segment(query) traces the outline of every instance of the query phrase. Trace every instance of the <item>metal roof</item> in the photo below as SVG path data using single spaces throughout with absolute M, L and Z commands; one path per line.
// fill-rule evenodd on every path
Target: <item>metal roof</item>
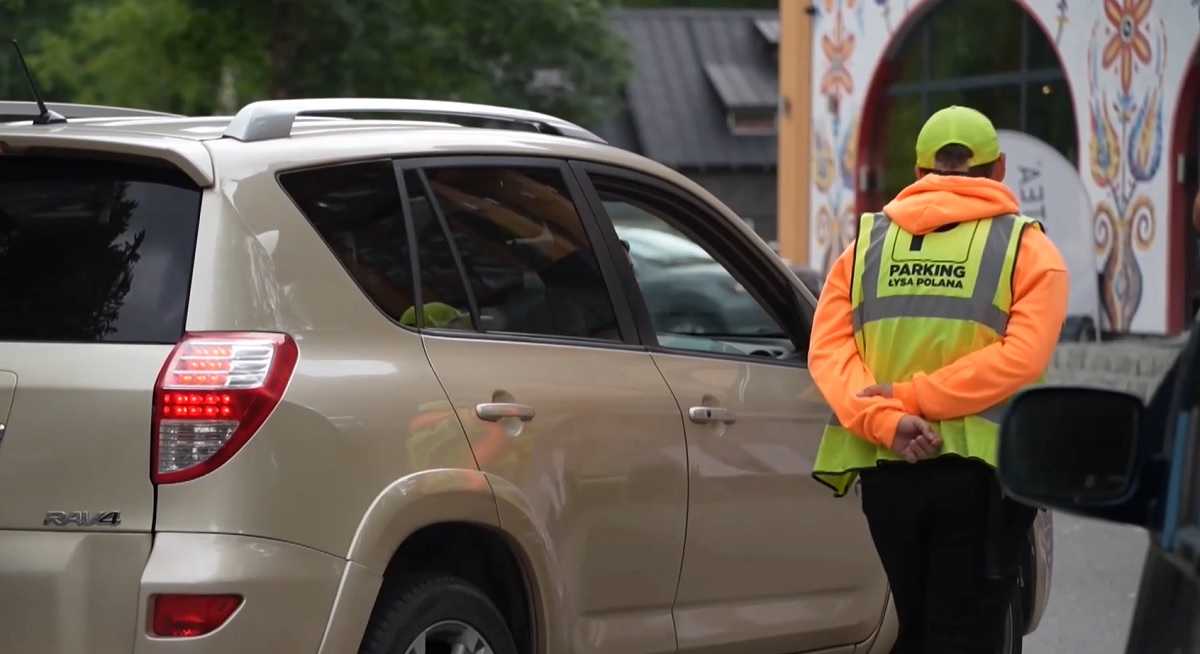
M 778 81 L 759 68 L 735 64 L 725 64 L 709 63 L 704 66 L 706 74 L 726 109 L 773 109 L 777 106 Z
M 625 90 L 626 110 L 596 131 L 609 142 L 679 168 L 775 167 L 777 144 L 775 135 L 734 135 L 729 124 L 730 111 L 770 108 L 777 105 L 778 88 L 775 47 L 761 27 L 778 21 L 777 12 L 744 10 L 647 9 L 613 11 L 609 17 L 616 32 L 627 41 L 634 70 Z
M 773 45 L 778 45 L 780 37 L 780 24 L 777 16 L 769 19 L 765 18 L 755 20 L 755 25 L 763 38 Z

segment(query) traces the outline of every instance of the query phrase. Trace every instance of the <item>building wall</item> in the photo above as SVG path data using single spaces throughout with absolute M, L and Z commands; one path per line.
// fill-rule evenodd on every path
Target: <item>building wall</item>
M 1171 248 L 1183 245 L 1172 241 L 1171 221 L 1184 219 L 1170 214 L 1174 181 L 1172 136 L 1177 118 L 1181 87 L 1200 38 L 1199 0 L 1019 0 L 1051 39 L 1063 64 L 1072 93 L 1078 134 L 1080 171 L 1093 206 L 1093 234 L 1080 236 L 1095 241 L 1106 328 L 1122 331 L 1160 333 L 1168 330 Z M 885 52 L 920 16 L 948 0 L 816 0 L 812 24 L 812 103 L 809 236 L 809 264 L 825 271 L 853 238 L 859 211 L 879 208 L 857 206 L 860 148 L 859 123 L 872 79 Z M 1115 42 L 1126 5 L 1133 9 L 1134 24 L 1145 39 L 1133 50 Z M 1127 53 L 1133 64 L 1130 75 L 1122 76 L 1122 62 Z
M 683 170 L 685 174 L 716 196 L 750 224 L 762 238 L 768 241 L 775 240 L 777 232 L 776 213 L 776 175 L 774 170 L 755 171 L 702 172 Z

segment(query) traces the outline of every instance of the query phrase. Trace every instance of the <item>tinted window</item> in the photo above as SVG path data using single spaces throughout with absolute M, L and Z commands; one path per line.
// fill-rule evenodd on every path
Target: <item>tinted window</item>
M 666 213 L 635 200 L 602 189 L 601 196 L 605 209 L 628 252 L 630 261 L 660 343 L 669 347 L 707 351 L 723 351 L 720 340 L 732 338 L 787 338 L 779 325 L 738 280 L 700 244 L 674 227 Z
M 0 340 L 174 343 L 183 333 L 199 215 L 200 192 L 187 178 L 169 171 L 104 162 L 16 157 L 0 160 Z
M 559 171 L 552 168 L 480 167 L 434 168 L 426 171 L 433 192 L 455 242 L 479 309 L 481 329 L 488 331 L 617 340 L 619 336 L 614 311 L 587 235 Z
M 408 170 L 405 174 L 405 184 L 409 202 L 409 209 L 417 242 L 423 305 L 426 309 L 423 326 L 452 329 L 474 329 L 471 319 L 471 305 L 452 242 L 448 238 L 434 206 L 427 193 L 426 181 L 422 173 Z
M 281 175 L 281 183 L 351 275 L 374 302 L 386 313 L 397 320 L 415 325 L 412 266 L 402 208 L 393 166 L 390 161 L 374 161 L 293 172 Z

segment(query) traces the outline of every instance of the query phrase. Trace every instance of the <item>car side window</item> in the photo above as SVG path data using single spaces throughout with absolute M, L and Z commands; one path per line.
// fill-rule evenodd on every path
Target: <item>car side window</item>
M 476 329 L 472 316 L 472 303 L 460 267 L 458 254 L 447 234 L 434 202 L 430 196 L 426 177 L 421 171 L 409 170 L 404 173 L 409 214 L 418 251 L 419 271 L 423 312 L 423 327 L 466 330 Z M 401 323 L 417 326 L 418 318 L 415 311 L 402 316 Z
M 617 191 L 601 188 L 598 195 L 626 251 L 660 345 L 674 349 L 733 354 L 762 354 L 761 340 L 787 341 L 786 332 L 731 271 L 712 254 L 706 246 L 682 231 L 683 222 L 672 210 Z M 765 351 L 778 357 L 786 352 Z
M 411 260 L 400 195 L 398 189 L 393 165 L 388 159 L 316 168 L 286 173 L 280 176 L 280 183 L 330 248 L 351 276 L 383 312 L 400 321 L 415 305 Z
M 620 341 L 615 312 L 593 248 L 558 167 L 484 166 L 429 167 L 423 171 L 456 250 L 476 304 L 479 331 Z M 431 246 L 421 241 L 422 253 Z

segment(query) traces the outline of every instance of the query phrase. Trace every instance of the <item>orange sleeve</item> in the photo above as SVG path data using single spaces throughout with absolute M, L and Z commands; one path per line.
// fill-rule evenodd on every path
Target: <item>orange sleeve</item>
M 1001 340 L 965 356 L 929 374 L 917 373 L 910 382 L 893 384 L 893 395 L 910 411 L 931 420 L 951 419 L 981 412 L 1002 402 L 1041 376 L 1051 361 L 1066 315 L 1069 289 L 1068 270 L 1058 250 L 1041 230 L 1029 228 L 1022 236 L 1013 276 L 1013 298 L 1007 331 Z
M 817 386 L 843 426 L 866 440 L 885 446 L 891 446 L 899 422 L 905 413 L 902 403 L 896 399 L 879 397 L 865 398 L 857 397 L 858 392 L 877 382 L 862 359 L 854 337 L 850 291 L 854 260 L 853 244 L 836 261 L 827 279 L 819 299 L 813 323 L 808 360 L 810 372 Z

